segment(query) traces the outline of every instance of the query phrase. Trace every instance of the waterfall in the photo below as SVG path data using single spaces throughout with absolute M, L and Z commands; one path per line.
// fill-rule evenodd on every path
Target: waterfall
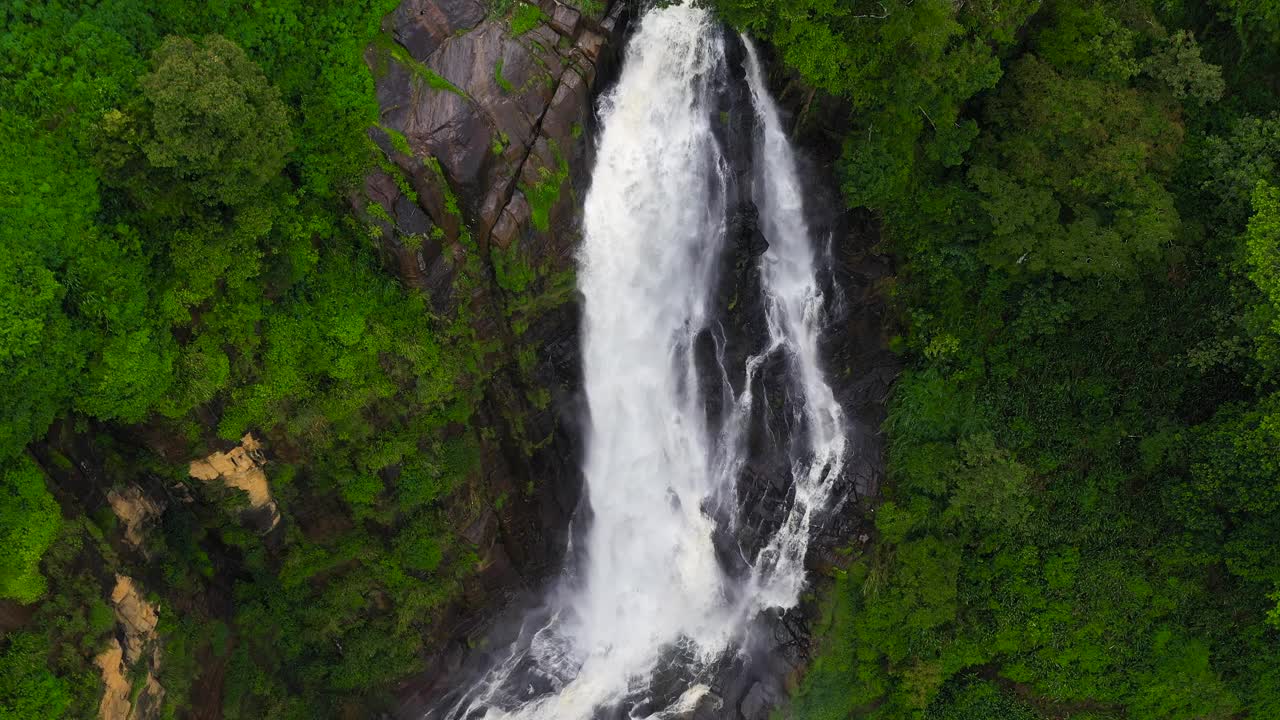
M 584 302 L 582 357 L 590 422 L 583 468 L 586 484 L 582 521 L 588 523 L 563 579 L 550 594 L 545 612 L 530 617 L 518 639 L 477 683 L 451 697 L 448 707 L 429 717 L 587 720 L 610 708 L 625 708 L 625 717 L 679 718 L 709 694 L 710 667 L 743 646 L 752 619 L 765 610 L 794 607 L 805 582 L 804 561 L 812 529 L 841 483 L 847 431 L 843 413 L 821 371 L 818 348 L 824 309 L 796 163 L 751 43 L 743 37 L 755 132 L 750 186 L 768 248 L 758 260 L 766 336 L 742 367 L 719 367 L 731 405 L 721 417 L 709 419 L 695 348 L 701 334 L 718 331 L 714 289 L 728 235 L 735 167 L 717 135 L 715 100 L 731 81 L 724 32 L 707 10 L 687 3 L 647 11 L 628 44 L 616 87 L 601 100 L 597 159 L 584 209 L 584 236 L 578 276 Z M 765 391 L 760 371 L 769 361 L 782 362 L 788 387 L 782 421 L 791 430 L 778 438 L 790 466 L 789 491 L 776 530 L 753 550 L 739 546 L 746 572 L 727 570 L 717 551 L 716 533 L 737 516 L 711 511 L 724 498 L 737 498 L 736 483 L 745 459 L 745 435 Z
M 791 448 L 794 499 L 783 525 L 757 560 L 752 578 L 754 599 L 758 609 L 794 606 L 804 581 L 803 563 L 815 514 L 825 510 L 845 460 L 847 432 L 843 411 L 820 370 L 818 346 L 823 324 L 824 299 L 817 282 L 812 244 L 804 212 L 801 187 L 791 146 L 783 131 L 776 106 L 766 88 L 757 53 L 749 39 L 742 37 L 747 55 L 747 78 L 760 127 L 755 169 L 754 196 L 770 246 L 762 260 L 762 279 L 771 344 L 764 353 L 787 351 L 801 392 L 801 403 L 794 411 L 798 425 L 806 429 L 807 447 Z M 754 357 L 747 366 L 750 374 L 759 363 Z

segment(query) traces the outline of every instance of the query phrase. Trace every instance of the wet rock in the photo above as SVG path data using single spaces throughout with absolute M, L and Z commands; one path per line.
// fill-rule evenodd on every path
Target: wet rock
M 468 541 L 471 545 L 484 549 L 494 541 L 497 531 L 497 519 L 494 513 L 490 511 L 485 511 L 461 533 L 462 537 Z
M 364 189 L 366 197 L 381 208 L 381 212 L 373 213 L 362 200 L 357 202 L 368 220 L 378 228 L 379 243 L 390 266 L 408 286 L 424 291 L 429 295 L 434 309 L 441 314 L 448 314 L 452 309 L 453 287 L 457 269 L 445 252 L 442 235 L 422 207 L 403 194 L 395 179 L 385 171 L 379 170 L 365 177 Z
M 495 247 L 505 250 L 518 241 L 520 232 L 528 223 L 530 219 L 530 210 L 527 200 L 522 192 L 517 191 L 513 196 L 511 201 L 503 211 L 501 216 L 491 232 L 491 244 Z
M 768 720 L 770 711 L 775 704 L 775 699 L 770 697 L 770 695 L 761 682 L 754 683 L 739 705 L 739 713 L 743 720 Z
M 586 58 L 594 65 L 599 62 L 604 51 L 606 43 L 606 36 L 592 30 L 583 30 L 577 41 L 576 45 L 583 53 Z
M 415 156 L 406 158 L 389 151 L 410 177 L 431 222 L 445 229 L 448 241 L 457 239 L 457 233 L 444 218 L 447 203 L 433 201 L 431 195 L 455 194 L 463 214 L 473 221 L 474 238 L 483 250 L 491 230 L 504 220 L 504 213 L 518 192 L 561 172 L 565 166 L 578 176 L 586 142 L 581 139 L 590 114 L 597 62 L 607 53 L 608 35 L 582 27 L 586 22 L 574 7 L 553 2 L 543 4 L 550 21 L 514 38 L 504 21 L 487 19 L 441 40 L 426 54 L 415 52 L 417 67 L 392 57 L 384 48 L 371 47 L 369 61 L 375 68 L 383 125 L 404 135 Z M 544 245 L 554 245 L 563 259 L 554 270 L 566 268 L 571 258 L 572 238 L 556 240 L 547 228 L 510 227 L 509 221 L 502 234 L 508 240 L 522 233 Z M 420 11 L 405 4 L 387 22 L 399 27 Z M 443 175 L 434 174 L 421 161 L 429 156 L 439 162 Z M 562 43 L 560 32 L 581 38 L 577 45 Z M 412 265 L 397 261 L 401 274 Z
M 554 95 L 543 117 L 541 127 L 544 136 L 559 143 L 564 142 L 563 148 L 568 150 L 568 142 L 572 137 L 574 125 L 583 118 L 582 108 L 578 101 L 588 96 L 589 90 L 587 81 L 583 79 L 576 68 L 562 74 Z
M 422 208 L 401 193 L 395 199 L 392 215 L 394 219 L 397 232 L 402 235 L 426 237 L 432 228 L 432 224 Z

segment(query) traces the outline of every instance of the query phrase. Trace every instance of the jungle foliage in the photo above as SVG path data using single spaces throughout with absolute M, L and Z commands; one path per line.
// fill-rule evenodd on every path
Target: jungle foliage
M 902 319 L 894 344 L 908 362 L 888 417 L 889 481 L 874 519 L 879 543 L 836 578 L 823 648 L 788 711 L 795 718 L 1129 718 L 1134 720 L 1280 717 L 1280 552 L 1280 389 L 1277 372 L 1280 295 L 1280 93 L 1280 16 L 1274 3 L 1227 0 L 912 0 L 716 0 L 725 17 L 771 43 L 793 72 L 850 108 L 839 167 L 848 204 L 870 210 L 883 221 L 883 247 L 900 265 L 891 293 Z
M 476 467 L 476 439 L 467 425 L 482 382 L 478 350 L 464 323 L 437 318 L 421 294 L 404 290 L 384 269 L 348 198 L 380 156 L 366 132 L 379 118 L 364 53 L 395 0 L 239 3 L 174 0 L 15 0 L 0 7 L 0 321 L 0 602 L 37 604 L 33 619 L 0 638 L 0 717 L 11 720 L 94 716 L 102 690 L 94 659 L 116 623 L 106 599 L 116 571 L 135 575 L 160 610 L 166 716 L 181 715 L 203 667 L 225 667 L 224 716 L 231 718 L 314 718 L 335 716 L 353 702 L 376 708 L 392 682 L 419 669 L 423 630 L 477 562 L 444 501 Z M 285 518 L 280 535 L 262 539 L 236 520 L 244 499 L 214 486 L 193 488 L 197 503 L 172 495 L 194 453 L 231 445 L 251 430 L 272 445 L 271 484 Z M 136 484 L 171 497 L 161 527 L 148 533 L 141 565 L 119 558 L 115 517 L 103 499 L 106 490 Z M 79 443 L 106 475 L 87 483 L 62 449 Z

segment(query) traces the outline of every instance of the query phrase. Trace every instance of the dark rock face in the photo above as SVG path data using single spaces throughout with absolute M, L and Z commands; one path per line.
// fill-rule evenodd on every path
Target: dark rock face
M 383 28 L 417 60 L 425 60 L 448 38 L 459 32 L 471 29 L 482 21 L 487 14 L 485 6 L 480 0 L 406 0 L 383 20 Z
M 556 193 L 572 173 L 581 172 L 591 108 L 592 91 L 602 65 L 609 65 L 610 36 L 621 23 L 621 6 L 600 22 L 584 17 L 573 7 L 550 1 L 543 10 L 551 20 L 517 37 L 502 19 L 485 19 L 475 0 L 407 0 L 385 23 L 400 47 L 373 46 L 368 56 L 375 73 L 383 127 L 404 137 L 409 151 L 385 138 L 375 138 L 389 151 L 423 200 L 424 209 L 437 220 L 460 211 L 476 230 L 474 239 L 483 249 L 496 225 L 503 225 L 493 242 L 507 249 L 531 223 L 521 206 L 527 204 L 525 194 L 535 187 L 553 200 L 539 199 L 548 218 L 534 218 L 536 233 L 547 234 L 549 226 L 569 225 L 567 193 Z M 451 211 L 447 204 L 448 193 L 455 193 L 461 207 Z M 458 241 L 458 228 L 446 229 L 446 243 Z M 424 162 L 429 155 L 439 161 L 439 172 Z
M 475 410 L 472 426 L 488 430 L 481 436 L 480 491 L 493 502 L 463 532 L 481 557 L 480 571 L 465 584 L 461 601 L 444 612 L 427 643 L 435 652 L 424 675 L 406 682 L 401 691 L 405 707 L 414 708 L 487 632 L 499 611 L 560 566 L 569 524 L 581 491 L 575 421 L 582 416 L 578 339 L 579 314 L 573 258 L 580 236 L 581 195 L 588 184 L 594 95 L 613 72 L 626 18 L 625 2 L 616 2 L 599 17 L 554 0 L 540 0 L 544 21 L 517 35 L 506 19 L 490 15 L 485 0 L 406 0 L 383 21 L 384 37 L 365 54 L 375 77 L 381 119 L 370 135 L 391 162 L 366 177 L 362 194 L 352 199 L 377 236 L 387 263 L 406 285 L 424 292 L 442 318 L 465 318 L 483 348 L 484 400 Z

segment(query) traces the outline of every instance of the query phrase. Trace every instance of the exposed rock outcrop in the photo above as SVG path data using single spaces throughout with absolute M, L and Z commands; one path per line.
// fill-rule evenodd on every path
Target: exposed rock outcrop
M 225 452 L 215 452 L 204 458 L 191 462 L 189 470 L 191 477 L 208 482 L 221 482 L 228 488 L 244 491 L 247 496 L 249 505 L 243 516 L 244 521 L 264 534 L 275 528 L 280 520 L 280 513 L 270 491 L 270 487 L 263 466 L 267 462 L 261 445 L 252 434 L 246 434 L 239 445 Z
M 153 499 L 143 492 L 139 487 L 132 485 L 120 490 L 110 490 L 107 495 L 108 501 L 116 517 L 124 526 L 123 533 L 126 543 L 135 549 L 142 549 L 146 528 L 152 519 L 159 517 L 164 512 L 164 504 Z
M 155 608 L 143 596 L 132 578 L 118 574 L 110 599 L 116 616 L 116 635 L 94 661 L 100 670 L 105 690 L 99 706 L 99 720 L 150 720 L 159 716 L 165 692 L 156 677 L 162 658 L 157 639 L 158 614 Z M 141 673 L 140 688 L 135 697 L 133 684 L 130 679 Z
M 143 596 L 132 578 L 121 575 L 116 575 L 116 584 L 110 597 L 118 625 L 124 639 L 124 660 L 131 665 L 143 658 L 148 646 L 156 637 L 156 629 L 159 620 L 157 611 Z
M 119 641 L 113 638 L 106 649 L 95 658 L 95 663 L 100 669 L 105 691 L 99 706 L 99 719 L 104 720 L 128 720 L 132 706 L 130 702 L 131 685 L 126 676 L 127 669 L 123 657 L 123 649 Z

